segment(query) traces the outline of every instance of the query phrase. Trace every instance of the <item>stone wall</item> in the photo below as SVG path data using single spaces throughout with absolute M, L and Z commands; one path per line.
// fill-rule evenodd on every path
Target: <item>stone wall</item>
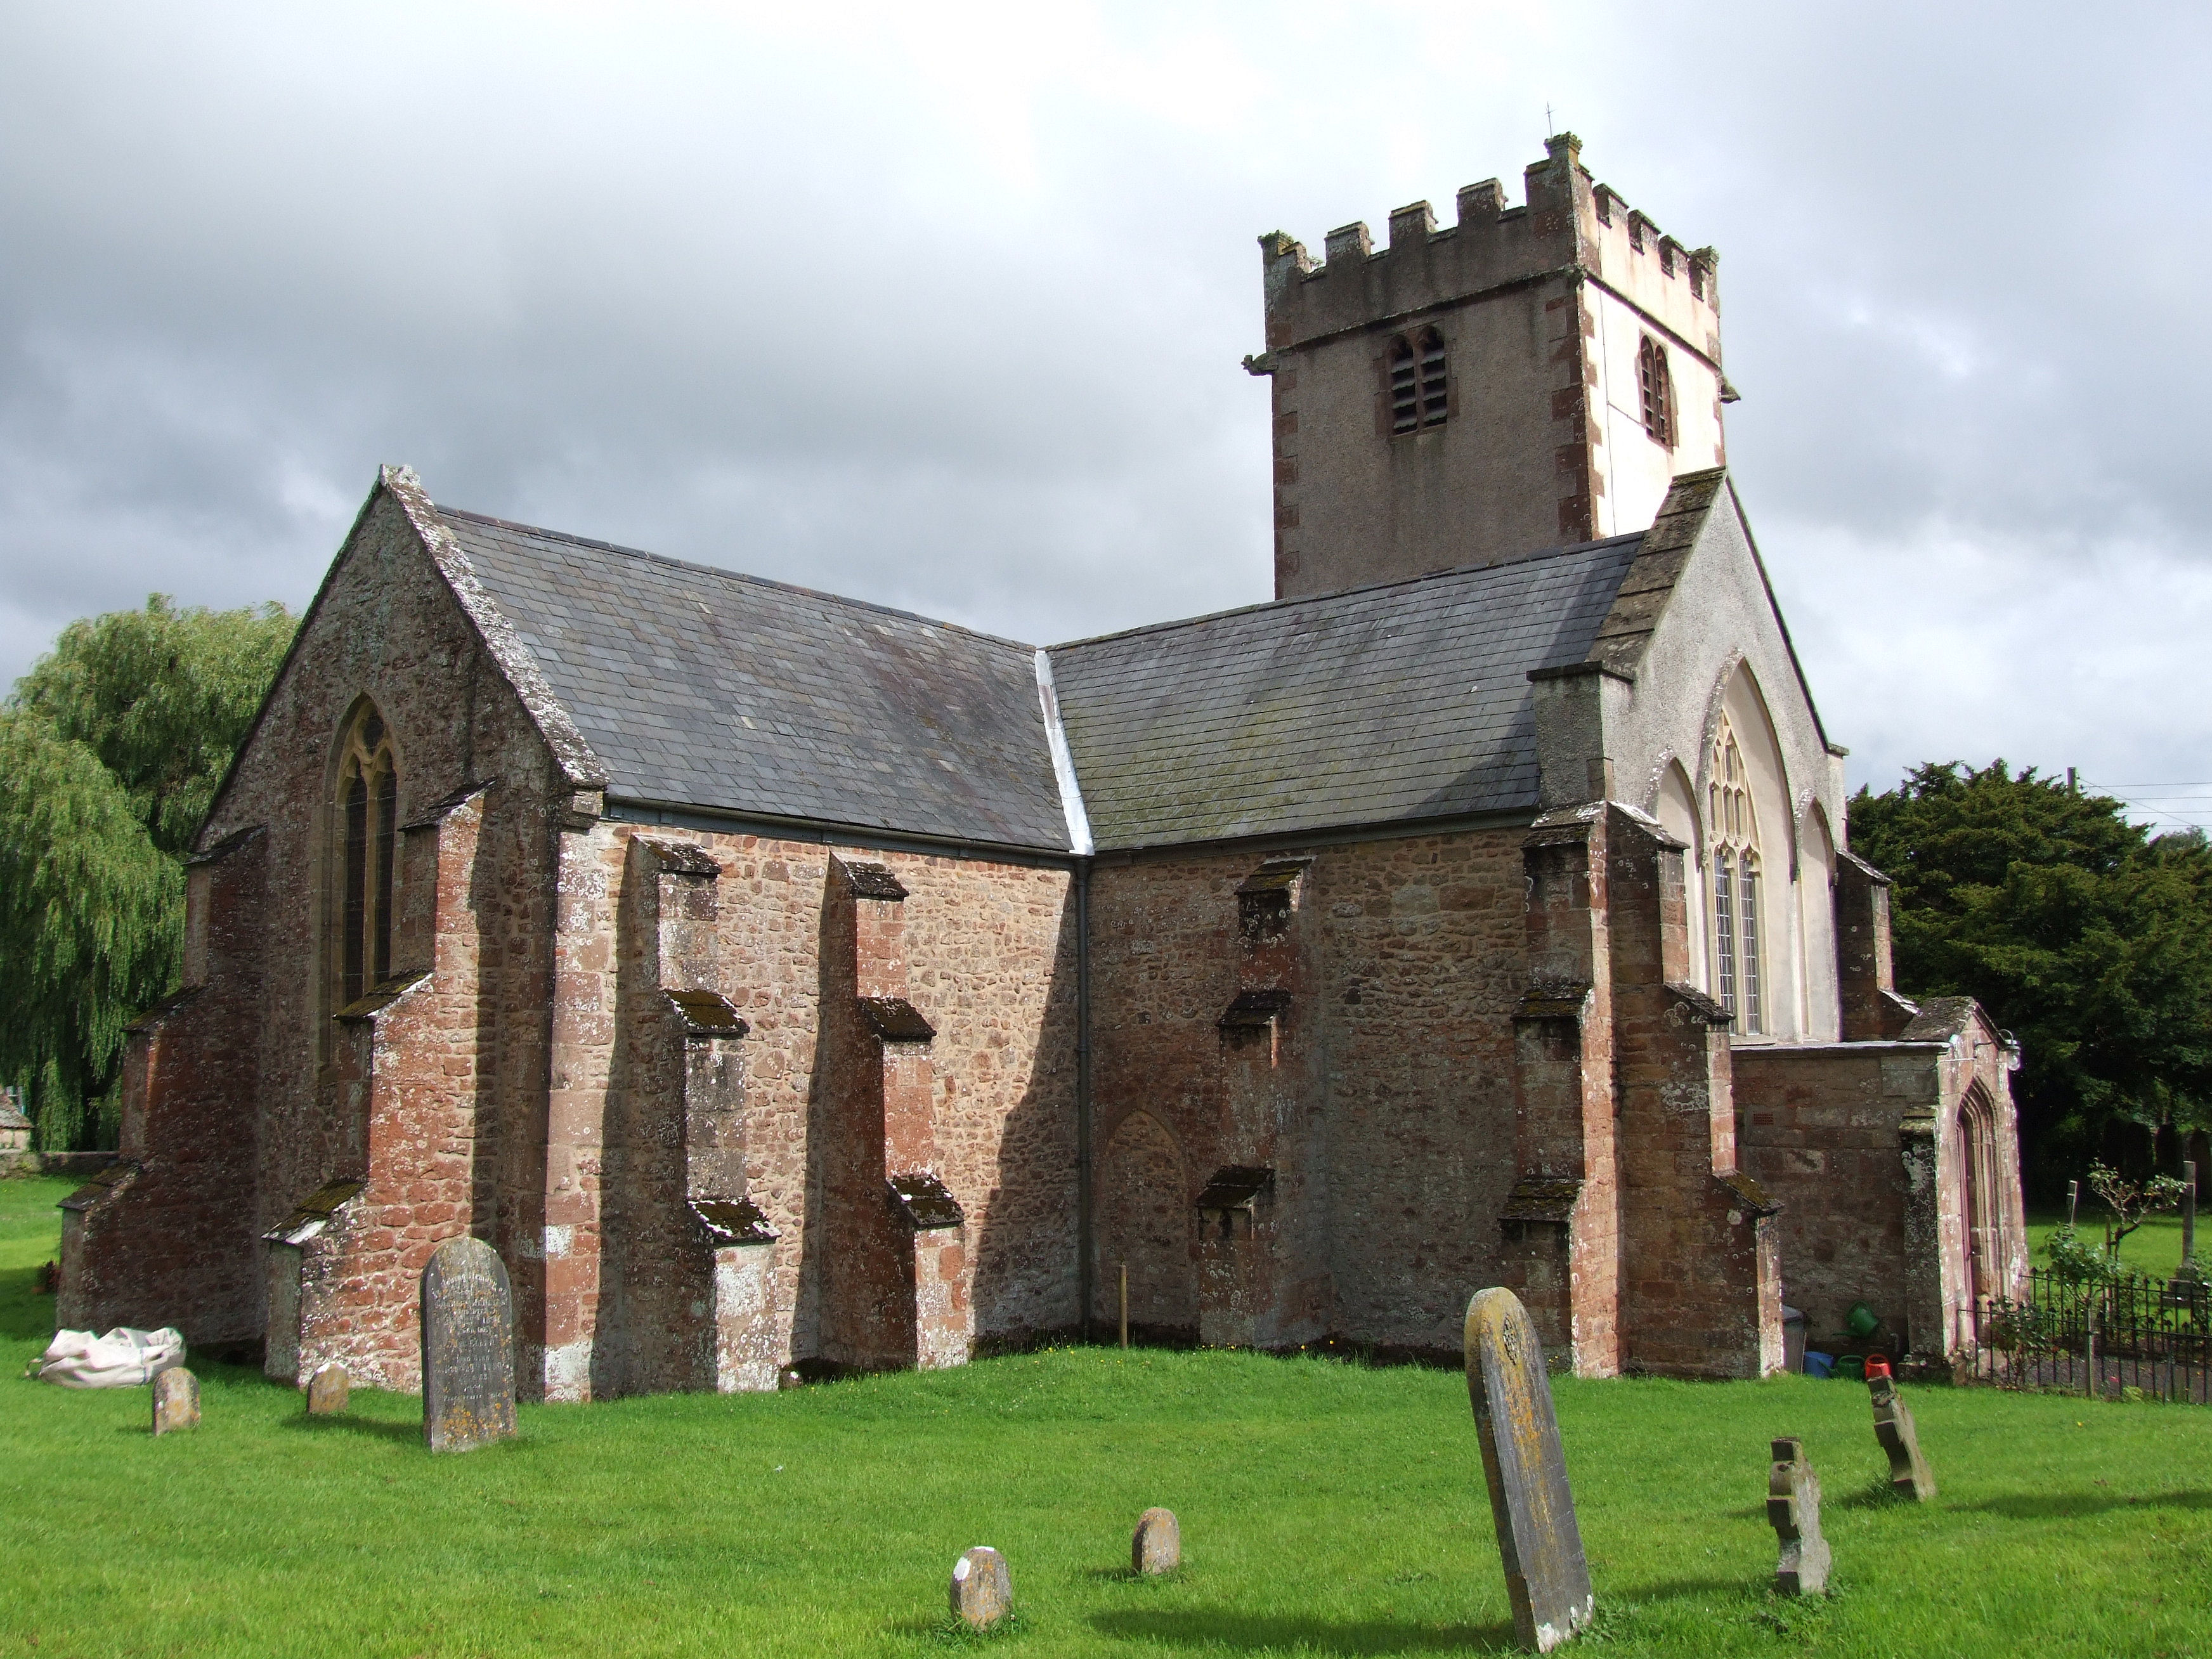
M 1468 1295 L 1497 1279 L 1498 1212 L 1513 1180 L 1513 1013 L 1523 973 L 1521 835 L 1517 828 L 1261 853 L 1216 849 L 1100 861 L 1091 881 L 1095 1132 L 1100 1208 L 1094 1314 L 1109 1328 L 1117 1313 L 1120 1263 L 1130 1262 L 1132 1325 L 1140 1333 L 1196 1335 L 1201 1312 L 1194 1229 L 1224 1230 L 1224 1211 L 1202 1222 L 1193 1212 L 1202 1188 L 1224 1169 L 1269 1169 L 1273 1184 L 1224 1223 L 1231 1245 L 1250 1252 L 1247 1340 L 1279 1347 L 1334 1335 L 1349 1341 L 1440 1352 L 1452 1348 Z M 1291 875 L 1279 932 L 1238 892 L 1268 866 Z M 1224 1032 L 1220 1023 L 1243 994 L 1286 991 L 1280 1011 Z
M 1827 1045 L 1744 1046 L 1735 1055 L 1745 1165 L 1784 1206 L 1778 1222 L 1787 1301 L 1807 1314 L 1808 1341 L 1816 1347 L 1839 1330 L 1851 1304 L 1863 1300 L 1885 1324 L 1876 1340 L 1913 1358 L 1938 1363 L 1958 1345 L 1960 1311 L 1979 1299 L 2019 1294 L 2028 1264 L 2015 1115 L 2008 1085 L 2013 1055 L 1977 1006 L 1962 998 L 1926 1001 L 1901 1038 Z
M 217 882 L 191 890 L 187 938 L 210 940 L 204 1013 L 181 1008 L 125 1079 L 125 1116 L 143 1115 L 154 1158 L 245 1158 L 210 1188 L 209 1241 L 135 1323 L 179 1323 L 193 1342 L 258 1340 L 263 1331 L 266 1255 L 259 1238 L 332 1179 L 368 1176 L 374 1146 L 406 1128 L 409 1101 L 428 1093 L 461 1104 L 429 1152 L 439 1176 L 377 1188 L 333 1225 L 327 1249 L 351 1238 L 379 1258 L 368 1278 L 344 1271 L 347 1330 L 376 1328 L 374 1375 L 411 1387 L 414 1279 L 438 1241 L 473 1228 L 523 1267 L 539 1188 L 526 1145 L 544 1102 L 544 1011 L 555 817 L 566 786 L 537 729 L 441 577 L 402 500 L 387 489 L 374 495 L 327 580 L 201 837 L 204 848 L 253 831 L 267 899 L 251 953 L 217 948 L 251 910 Z M 337 902 L 332 850 L 337 742 L 363 697 L 374 702 L 392 733 L 398 762 L 399 822 L 425 827 L 404 836 L 395 893 L 394 969 L 448 970 L 356 1039 L 340 1029 L 337 976 L 324 950 L 325 914 Z M 114 1194 L 112 1222 L 94 1221 L 134 1279 L 165 1248 L 150 1188 Z M 484 784 L 466 859 L 441 858 L 436 843 L 441 805 Z M 216 1091 L 204 1132 L 161 1127 L 162 1103 L 203 1086 Z M 242 1297 L 218 1290 L 241 1261 L 254 1289 Z M 532 1304 L 526 1274 L 517 1274 L 520 1305 Z
M 1711 250 L 1690 253 L 1579 167 L 1578 140 L 1559 134 L 1524 175 L 1526 206 L 1508 209 L 1494 179 L 1460 192 L 1455 225 L 1439 230 L 1425 203 L 1392 214 L 1386 247 L 1374 248 L 1364 223 L 1331 233 L 1322 264 L 1281 234 L 1262 239 L 1273 422 L 1277 597 L 1320 592 L 1646 528 L 1675 475 L 1723 463 L 1717 295 Z M 1433 328 L 1449 353 L 1449 418 L 1441 424 L 1393 433 L 1389 383 L 1392 341 Z M 1666 349 L 1674 381 L 1677 441 L 1662 446 L 1644 430 L 1636 357 L 1647 335 Z
M 678 1208 L 684 1116 L 672 1064 L 641 1065 L 635 1033 L 645 946 L 611 944 L 637 937 L 645 902 L 633 884 L 663 878 L 631 849 L 635 838 L 695 849 L 714 866 L 717 920 L 690 973 L 742 1017 L 742 1194 L 775 1235 L 763 1291 L 779 1364 L 890 1364 L 882 1304 L 915 1280 L 910 1243 L 902 1255 L 885 1177 L 885 1104 L 902 1099 L 901 1077 L 862 1012 L 858 913 L 842 868 L 860 861 L 889 870 L 908 895 L 898 905 L 907 997 L 928 1024 L 929 1161 L 965 1217 L 961 1266 L 975 1342 L 999 1346 L 1076 1325 L 1073 940 L 1066 869 L 878 850 L 835 850 L 821 843 L 603 822 L 565 838 L 554 1008 L 544 1347 L 535 1361 L 549 1398 L 582 1398 L 678 1382 L 640 1369 L 657 1320 L 701 1318 L 669 1284 L 635 1301 L 635 1251 L 614 1212 L 623 1205 L 671 1217 Z

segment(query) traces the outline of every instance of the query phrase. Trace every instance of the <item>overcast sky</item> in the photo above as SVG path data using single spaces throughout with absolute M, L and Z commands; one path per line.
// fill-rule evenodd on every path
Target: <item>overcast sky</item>
M 1876 788 L 1919 759 L 2033 762 L 2212 817 L 2212 544 L 2205 532 L 2212 11 L 2191 7 L 1176 5 L 1050 6 L 109 5 L 3 3 L 0 60 L 0 684 L 23 672 L 68 619 L 167 592 L 185 604 L 306 603 L 383 460 L 411 464 L 440 501 L 862 597 L 1042 643 L 1256 600 L 1270 592 L 1266 386 L 1237 367 L 1261 343 L 1258 234 L 1280 227 L 1318 250 L 1328 228 L 1425 197 L 1449 222 L 1455 188 L 1495 173 L 1516 203 L 1552 118 L 1583 137 L 1585 164 L 1687 246 L 1720 248 L 1731 465 L 1830 730 Z

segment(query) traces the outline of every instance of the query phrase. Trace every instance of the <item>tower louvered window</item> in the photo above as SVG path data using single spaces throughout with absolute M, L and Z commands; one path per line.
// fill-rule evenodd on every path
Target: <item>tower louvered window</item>
M 389 732 L 375 708 L 365 705 L 349 732 L 340 765 L 337 804 L 337 857 L 332 860 L 340 886 L 336 906 L 339 923 L 336 952 L 336 1006 L 343 1009 L 392 975 L 397 828 L 397 772 Z
M 1648 435 L 1665 447 L 1674 448 L 1677 436 L 1670 369 L 1665 348 L 1648 334 L 1642 338 L 1638 356 L 1638 375 L 1642 421 Z
M 1747 769 L 1727 719 L 1723 715 L 1711 756 L 1708 789 L 1708 836 L 1714 850 L 1712 862 L 1714 981 L 1718 1001 L 1732 1015 L 1734 1030 L 1743 1035 L 1765 1030 L 1763 1000 L 1761 868 L 1757 820 Z
M 1394 340 L 1388 357 L 1389 399 L 1393 434 L 1403 434 L 1443 423 L 1449 412 L 1448 350 L 1438 331 L 1430 328 L 1413 339 L 1401 336 Z

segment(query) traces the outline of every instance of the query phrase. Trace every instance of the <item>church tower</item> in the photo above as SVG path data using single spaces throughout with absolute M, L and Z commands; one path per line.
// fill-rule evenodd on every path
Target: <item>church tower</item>
M 1280 231 L 1262 237 L 1267 350 L 1246 367 L 1273 380 L 1276 597 L 1299 596 L 1519 556 L 1539 549 L 1641 531 L 1650 525 L 1674 476 L 1723 464 L 1723 404 L 1735 398 L 1722 373 L 1714 250 L 1687 251 L 1580 166 L 1578 138 L 1561 133 L 1525 173 L 1526 205 L 1508 209 L 1496 179 L 1460 191 L 1455 226 L 1439 229 L 1425 201 L 1392 212 L 1386 249 L 1373 249 L 1364 222 L 1329 232 L 1322 264 Z

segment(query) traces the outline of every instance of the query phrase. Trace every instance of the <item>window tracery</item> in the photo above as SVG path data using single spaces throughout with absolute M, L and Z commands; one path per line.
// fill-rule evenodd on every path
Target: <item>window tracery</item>
M 1677 434 L 1670 368 L 1665 349 L 1654 337 L 1644 335 L 1638 351 L 1638 376 L 1642 422 L 1647 433 L 1654 441 L 1671 450 L 1675 445 Z
M 1733 1018 L 1735 1030 L 1743 1034 L 1760 1033 L 1765 1028 L 1763 1001 L 1761 869 L 1757 817 L 1746 767 L 1729 721 L 1723 714 L 1715 738 L 1708 774 L 1708 840 L 1711 847 L 1715 995 Z
M 339 927 L 336 950 L 337 1006 L 344 1008 L 391 975 L 397 833 L 397 766 L 389 732 L 374 705 L 364 705 L 346 736 L 338 772 L 337 811 Z

